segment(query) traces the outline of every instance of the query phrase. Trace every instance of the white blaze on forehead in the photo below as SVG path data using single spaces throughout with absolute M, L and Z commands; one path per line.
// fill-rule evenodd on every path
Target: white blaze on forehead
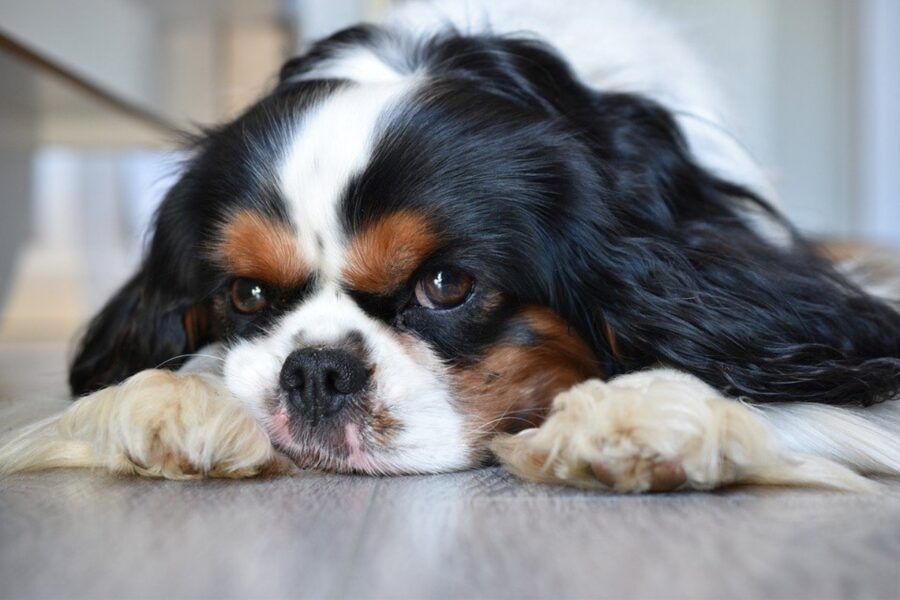
M 341 197 L 351 178 L 363 170 L 370 159 L 380 118 L 398 104 L 412 89 L 410 81 L 402 83 L 351 85 L 334 93 L 304 116 L 279 170 L 280 185 L 298 234 L 302 252 L 314 269 L 327 280 L 334 280 L 340 275 L 344 243 L 339 214 Z
M 338 279 L 342 270 L 346 243 L 341 221 L 341 200 L 351 179 L 363 171 L 371 158 L 380 120 L 415 89 L 415 76 L 400 83 L 349 83 L 303 115 L 278 171 L 279 183 L 305 259 L 317 273 L 320 281 L 314 293 L 268 328 L 265 335 L 238 342 L 228 349 L 222 372 L 227 388 L 272 431 L 284 431 L 284 425 L 268 402 L 285 400 L 278 381 L 285 359 L 294 351 L 304 347 L 338 344 L 353 332 L 363 337 L 369 361 L 375 366 L 370 401 L 400 423 L 387 448 L 360 447 L 359 424 L 346 432 L 350 441 L 348 464 L 358 467 L 367 463 L 384 472 L 437 472 L 467 467 L 471 461 L 464 417 L 457 412 L 445 367 L 431 349 L 410 339 L 402 339 L 386 325 L 370 317 L 341 290 Z

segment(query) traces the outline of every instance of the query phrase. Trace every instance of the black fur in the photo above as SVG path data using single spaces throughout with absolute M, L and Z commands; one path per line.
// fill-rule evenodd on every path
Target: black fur
M 286 219 L 276 193 L 256 176 L 274 158 L 290 119 L 335 85 L 299 80 L 350 45 L 362 45 L 382 54 L 396 69 L 425 70 L 431 77 L 421 92 L 383 122 L 375 156 L 365 171 L 352 181 L 344 194 L 344 225 L 349 234 L 383 214 L 402 209 L 422 211 L 439 227 L 443 245 L 423 268 L 447 265 L 477 273 L 477 291 L 466 305 L 438 316 L 409 305 L 410 288 L 399 289 L 390 298 L 356 296 L 363 307 L 396 327 L 414 331 L 431 342 L 448 360 L 476 361 L 481 349 L 508 333 L 505 326 L 520 305 L 535 304 L 551 307 L 590 343 L 606 375 L 611 376 L 662 363 L 690 372 L 727 394 L 759 401 L 804 401 L 871 404 L 897 393 L 900 382 L 900 314 L 896 308 L 867 294 L 841 276 L 765 202 L 750 191 L 716 177 L 695 163 L 671 114 L 664 107 L 640 96 L 606 93 L 584 87 L 551 49 L 531 40 L 452 34 L 418 42 L 374 28 L 353 28 L 317 45 L 308 54 L 284 65 L 278 88 L 237 122 L 207 137 L 183 180 L 162 206 L 154 244 L 141 273 L 120 292 L 91 326 L 72 369 L 73 392 L 82 393 L 184 352 L 184 341 L 170 315 L 210 299 L 228 277 L 207 262 L 198 248 L 215 233 L 212 225 L 236 205 L 251 206 Z M 761 214 L 793 239 L 786 247 L 769 242 L 748 223 L 750 213 Z M 619 350 L 614 353 L 604 330 L 614 330 Z
M 287 220 L 283 200 L 272 184 L 271 170 L 283 145 L 287 143 L 295 117 L 308 105 L 340 85 L 334 82 L 322 82 L 269 95 L 241 116 L 221 128 L 210 130 L 190 143 L 193 156 L 185 166 L 185 174 L 168 193 L 156 216 L 152 243 L 138 273 L 114 296 L 91 322 L 80 341 L 70 371 L 69 384 L 76 397 L 120 381 L 142 369 L 158 367 L 177 368 L 199 344 L 215 341 L 243 329 L 239 316 L 227 320 L 221 301 L 228 278 L 211 260 L 211 243 L 228 214 L 237 208 L 251 208 L 277 219 Z M 208 313 L 208 327 L 189 336 L 184 327 L 185 312 L 198 308 Z

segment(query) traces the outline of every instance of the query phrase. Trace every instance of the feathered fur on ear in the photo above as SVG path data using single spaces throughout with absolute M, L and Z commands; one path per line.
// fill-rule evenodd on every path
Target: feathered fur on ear
M 102 311 L 92 319 L 80 343 L 70 371 L 69 381 L 73 394 L 82 395 L 121 381 L 140 370 L 160 367 L 177 368 L 185 359 L 172 360 L 180 355 L 194 351 L 207 341 L 210 335 L 208 308 L 205 304 L 192 304 L 188 299 L 167 297 L 164 293 L 149 286 L 145 267 L 110 299 Z
M 569 185 L 552 226 L 561 251 L 555 262 L 549 302 L 591 342 L 608 376 L 662 363 L 692 373 L 726 394 L 762 401 L 806 401 L 871 404 L 900 392 L 900 311 L 860 289 L 824 261 L 775 209 L 749 190 L 715 176 L 695 161 L 673 115 L 658 103 L 636 94 L 598 92 L 581 83 L 553 50 L 536 41 L 497 37 L 447 36 L 420 53 L 431 71 L 478 82 L 478 87 L 550 117 L 568 135 Z M 759 224 L 766 223 L 787 243 L 777 243 Z
M 835 270 L 764 201 L 739 186 L 721 180 L 696 164 L 671 115 L 660 105 L 631 95 L 594 95 L 592 118 L 580 120 L 595 163 L 597 209 L 591 212 L 590 234 L 584 228 L 571 251 L 576 257 L 566 278 L 577 287 L 568 299 L 591 298 L 592 306 L 572 304 L 566 308 L 591 332 L 613 331 L 618 348 L 615 354 L 619 371 L 629 371 L 658 362 L 690 372 L 727 394 L 762 401 L 804 401 L 869 404 L 893 397 L 900 388 L 900 313 L 897 308 L 862 291 Z M 760 216 L 792 237 L 785 245 L 768 239 L 750 213 Z
M 178 368 L 187 358 L 180 356 L 197 350 L 217 337 L 209 292 L 212 288 L 208 271 L 201 261 L 202 253 L 198 250 L 204 225 L 195 220 L 204 216 L 187 208 L 197 197 L 194 178 L 190 171 L 169 191 L 156 217 L 152 243 L 140 269 L 107 303 L 105 307 L 92 319 L 80 341 L 70 370 L 69 381 L 73 394 L 82 395 L 121 381 L 138 371 L 149 368 Z

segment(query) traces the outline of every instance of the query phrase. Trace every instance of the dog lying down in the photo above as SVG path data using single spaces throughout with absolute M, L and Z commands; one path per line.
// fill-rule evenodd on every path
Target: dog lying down
M 630 492 L 711 488 L 736 483 L 822 486 L 858 490 L 872 485 L 863 475 L 900 472 L 900 345 L 898 308 L 854 285 L 832 267 L 772 207 L 765 179 L 725 129 L 716 99 L 698 67 L 663 23 L 631 2 L 567 2 L 568 15 L 548 3 L 495 0 L 482 6 L 463 2 L 405 6 L 382 24 L 344 29 L 283 66 L 276 88 L 234 121 L 197 139 L 187 168 L 158 211 L 152 243 L 140 269 L 89 325 L 72 365 L 70 383 L 79 400 L 64 413 L 15 433 L 0 450 L 0 472 L 76 466 L 170 478 L 245 477 L 300 468 L 375 474 L 434 473 L 476 467 L 497 459 L 524 479 Z

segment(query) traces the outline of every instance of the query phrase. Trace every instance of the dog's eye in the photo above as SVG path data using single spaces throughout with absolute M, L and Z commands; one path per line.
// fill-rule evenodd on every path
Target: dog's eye
M 466 300 L 473 286 L 474 279 L 466 273 L 453 269 L 438 269 L 426 273 L 416 284 L 415 295 L 419 304 L 425 307 L 435 309 L 446 309 L 460 305 Z
M 235 309 L 241 313 L 250 314 L 258 312 L 265 308 L 268 304 L 265 287 L 259 282 L 253 280 L 240 278 L 233 281 L 231 285 L 231 300 Z

